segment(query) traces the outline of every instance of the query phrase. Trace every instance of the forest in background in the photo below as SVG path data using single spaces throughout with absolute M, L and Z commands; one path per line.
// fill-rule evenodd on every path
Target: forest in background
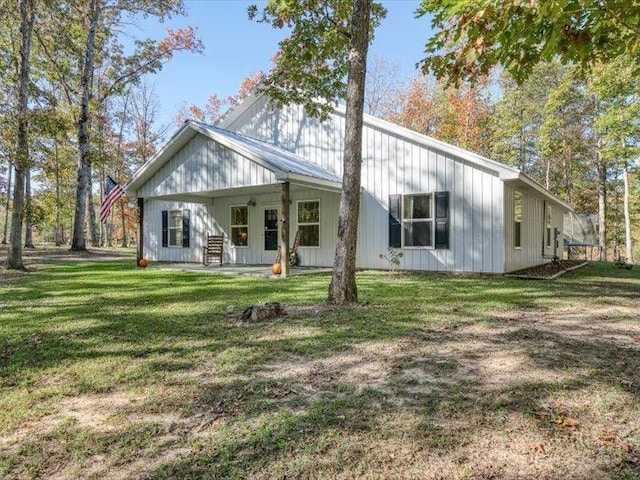
M 3 54 L 0 58 L 0 171 L 0 242 L 8 243 L 12 203 L 11 189 L 16 182 L 15 164 L 23 167 L 25 202 L 24 246 L 33 247 L 34 241 L 73 244 L 74 222 L 81 210 L 89 245 L 128 245 L 134 236 L 137 213 L 126 198 L 119 201 L 105 225 L 96 221 L 106 174 L 123 184 L 154 153 L 174 127 L 157 123 L 160 101 L 153 90 L 152 75 L 178 51 L 200 52 L 203 47 L 192 30 L 171 32 L 161 41 L 138 39 L 133 42 L 123 34 L 124 25 L 137 15 L 169 16 L 184 13 L 181 0 L 137 2 L 83 1 L 52 4 L 35 0 L 23 0 L 25 11 L 18 10 L 16 2 L 2 2 L 0 24 L 6 33 L 0 40 Z M 474 84 L 447 85 L 447 81 L 419 74 L 412 78 L 398 78 L 391 60 L 371 59 L 367 76 L 366 112 L 516 167 L 582 212 L 599 214 L 600 243 L 607 246 L 608 258 L 627 257 L 626 245 L 640 240 L 640 179 L 638 172 L 640 85 L 630 60 L 620 56 L 616 61 L 600 65 L 587 74 L 575 66 L 554 62 L 540 63 L 529 78 L 520 85 L 507 74 L 495 72 Z M 27 160 L 18 154 L 20 88 L 23 72 L 20 63 L 25 14 L 32 23 L 27 115 L 29 128 Z M 213 93 L 206 106 L 184 105 L 176 115 L 177 126 L 188 117 L 213 122 L 228 108 L 234 107 L 263 76 L 259 73 L 248 76 L 236 96 L 222 99 Z M 625 216 L 625 198 L 629 209 Z

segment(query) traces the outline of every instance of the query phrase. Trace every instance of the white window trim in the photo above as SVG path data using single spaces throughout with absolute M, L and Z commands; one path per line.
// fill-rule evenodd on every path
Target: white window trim
M 183 218 L 183 210 L 179 209 L 168 210 L 168 229 L 167 248 L 184 248 L 183 244 L 185 239 L 182 239 L 182 232 L 184 227 Z M 178 245 L 171 245 L 171 230 L 177 230 L 181 233 L 182 244 Z M 180 219 L 180 227 L 172 227 L 171 224 L 172 213 L 176 213 L 176 211 L 179 215 Z
M 313 225 L 318 225 L 319 232 L 318 239 L 318 246 L 307 246 L 299 245 L 298 248 L 307 249 L 320 249 L 322 245 L 322 240 L 321 236 L 322 230 L 322 204 L 321 199 L 317 198 L 312 199 L 301 199 L 296 201 L 296 231 L 300 226 Z M 307 203 L 310 202 L 318 202 L 319 216 L 319 222 L 301 223 L 298 221 L 299 217 L 299 203 Z
M 251 234 L 249 224 L 249 216 L 250 210 L 247 204 L 235 204 L 229 206 L 229 226 L 230 224 L 229 232 L 230 246 L 235 249 L 248 249 L 250 248 L 248 239 L 251 239 Z M 237 228 L 240 227 L 246 227 L 247 231 L 247 245 L 243 246 L 235 245 L 233 242 L 233 228 Z M 247 224 L 231 224 L 233 216 L 232 213 L 233 208 L 237 208 L 238 207 L 242 207 L 247 209 Z
M 513 215 L 512 219 L 513 223 L 513 246 L 514 250 L 522 250 L 522 235 L 523 229 L 522 231 L 523 203 L 523 193 L 518 190 L 514 190 L 513 199 Z M 518 246 L 515 245 L 515 223 L 520 223 L 520 245 Z M 516 198 L 519 194 L 520 200 L 520 221 L 518 222 L 516 220 Z
M 401 195 L 401 210 L 400 214 L 401 220 L 401 241 L 402 249 L 413 250 L 435 250 L 435 192 L 420 192 L 418 193 L 409 193 Z M 430 203 L 430 210 L 432 215 L 430 218 L 417 220 L 420 222 L 431 222 L 431 241 L 432 245 L 428 246 L 405 246 L 405 234 L 404 221 L 415 222 L 412 220 L 405 220 L 404 213 L 405 197 L 410 196 L 423 196 L 428 194 L 431 198 Z

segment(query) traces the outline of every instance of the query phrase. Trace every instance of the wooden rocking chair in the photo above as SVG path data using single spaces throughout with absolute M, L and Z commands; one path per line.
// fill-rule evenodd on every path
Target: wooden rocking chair
M 224 237 L 219 235 L 208 235 L 207 238 L 206 246 L 203 247 L 203 265 L 207 266 L 212 263 L 216 263 L 221 266 L 223 263 L 223 249 Z

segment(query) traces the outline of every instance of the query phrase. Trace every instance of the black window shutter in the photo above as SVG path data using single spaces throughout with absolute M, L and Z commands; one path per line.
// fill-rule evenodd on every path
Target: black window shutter
M 182 247 L 189 248 L 190 244 L 190 209 L 184 209 L 182 213 L 183 213 L 183 230 L 182 235 L 183 243 Z
M 450 214 L 449 203 L 449 192 L 436 192 L 435 195 L 435 249 L 449 249 L 449 218 Z
M 162 214 L 162 247 L 168 247 L 168 211 L 163 209 Z
M 401 221 L 401 195 L 389 195 L 389 247 L 401 248 L 401 230 L 402 226 Z

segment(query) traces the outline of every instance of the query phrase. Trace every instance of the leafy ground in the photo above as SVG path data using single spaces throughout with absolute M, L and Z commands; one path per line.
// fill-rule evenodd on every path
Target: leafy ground
M 540 265 L 520 270 L 514 272 L 510 272 L 509 276 L 514 276 L 526 278 L 547 278 L 551 279 L 554 275 L 567 271 L 571 269 L 578 268 L 586 263 L 584 260 L 561 260 L 558 262 L 550 262 Z
M 362 306 L 339 310 L 322 305 L 329 279 L 326 275 L 293 276 L 286 281 L 133 268 L 133 260 L 78 261 L 38 264 L 30 274 L 1 274 L 0 293 L 0 476 L 15 478 L 350 478 L 597 479 L 640 478 L 640 269 L 620 270 L 609 264 L 592 264 L 551 281 L 530 281 L 511 278 L 363 272 L 358 277 Z M 287 317 L 263 323 L 245 323 L 229 312 L 271 300 L 287 304 Z

